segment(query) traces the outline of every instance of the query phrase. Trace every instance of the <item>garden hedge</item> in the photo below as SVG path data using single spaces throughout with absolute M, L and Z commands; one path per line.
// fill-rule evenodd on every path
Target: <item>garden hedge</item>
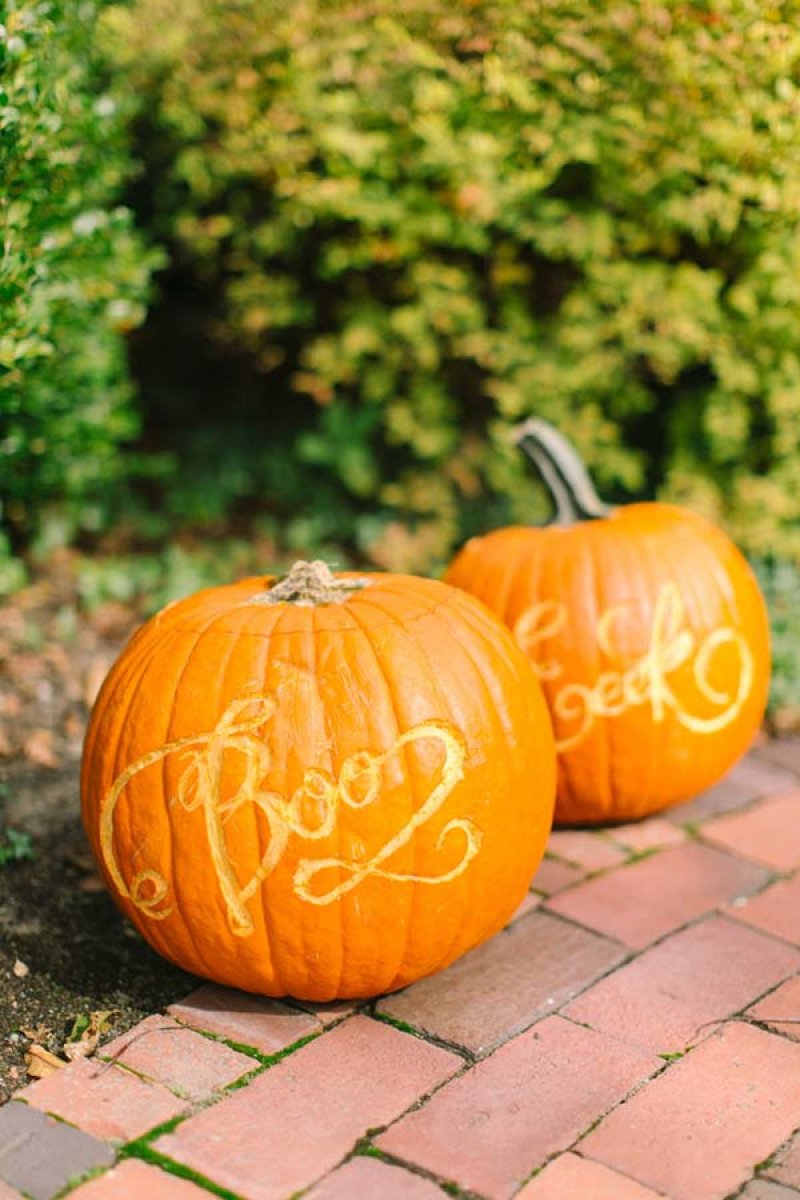
M 0 0 L 0 231 L 3 249 L 0 271 L 0 590 L 19 580 L 19 564 L 8 558 L 9 543 L 20 546 L 39 536 L 68 537 L 101 524 L 109 493 L 130 470 L 117 449 L 139 432 L 128 381 L 123 335 L 142 319 L 152 258 L 133 229 L 131 213 L 118 200 L 131 166 L 125 142 L 126 114 L 110 93 L 92 47 L 98 12 L 97 0 Z
M 444 554 L 456 537 L 502 518 L 504 495 L 518 518 L 541 510 L 538 495 L 508 445 L 508 429 L 532 411 L 558 423 L 576 440 L 606 491 L 623 500 L 644 492 L 685 502 L 724 522 L 746 549 L 800 553 L 800 231 L 800 3 L 764 6 L 755 0 L 588 5 L 566 0 L 375 0 L 363 3 L 257 0 L 136 0 L 107 14 L 106 43 L 117 69 L 142 98 L 138 147 L 150 169 L 142 211 L 197 287 L 214 299 L 201 335 L 248 357 L 259 378 L 253 403 L 282 433 L 260 453 L 262 488 L 275 493 L 291 447 L 298 456 L 293 490 L 324 529 L 332 511 L 379 563 L 418 567 Z M 414 514 L 402 538 L 393 517 Z

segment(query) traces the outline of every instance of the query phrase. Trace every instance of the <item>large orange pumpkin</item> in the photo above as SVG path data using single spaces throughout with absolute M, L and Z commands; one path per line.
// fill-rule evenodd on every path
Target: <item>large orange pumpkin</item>
M 392 575 L 331 575 L 322 564 L 298 564 L 281 583 L 261 577 L 206 591 L 164 609 L 139 631 L 111 670 L 92 713 L 84 754 L 82 796 L 85 830 L 106 881 L 122 909 L 154 948 L 189 971 L 249 991 L 323 1001 L 390 991 L 443 967 L 505 925 L 526 891 L 550 830 L 555 787 L 555 754 L 549 716 L 532 669 L 499 620 L 466 594 L 434 581 Z
M 556 823 L 596 823 L 637 818 L 690 797 L 719 779 L 748 746 L 763 716 L 769 677 L 769 635 L 765 606 L 750 566 L 725 534 L 701 517 L 676 506 L 651 501 L 610 509 L 598 499 L 584 466 L 571 445 L 548 423 L 533 418 L 519 429 L 518 442 L 537 465 L 554 498 L 555 518 L 547 527 L 507 527 L 470 540 L 456 557 L 444 578 L 480 598 L 504 620 L 536 669 L 551 711 L 559 759 Z

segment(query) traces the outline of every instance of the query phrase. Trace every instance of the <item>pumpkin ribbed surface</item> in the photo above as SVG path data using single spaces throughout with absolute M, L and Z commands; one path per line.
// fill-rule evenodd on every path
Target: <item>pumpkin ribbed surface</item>
M 686 799 L 714 783 L 746 750 L 763 717 L 769 678 L 769 635 L 765 605 L 750 567 L 728 537 L 705 520 L 682 508 L 660 503 L 639 503 L 608 511 L 608 516 L 566 524 L 501 529 L 470 541 L 455 559 L 445 578 L 484 601 L 506 623 L 535 668 L 551 711 L 559 759 L 556 822 L 571 824 L 633 819 Z
M 93 711 L 84 754 L 82 797 L 85 829 L 106 881 L 122 909 L 156 950 L 191 972 L 253 992 L 321 1001 L 390 991 L 444 966 L 501 928 L 521 901 L 543 851 L 552 816 L 555 757 L 549 717 L 534 672 L 503 626 L 476 601 L 441 583 L 397 575 L 339 576 L 344 592 L 321 600 L 275 599 L 273 581 L 258 577 L 201 593 L 164 609 L 135 636 L 110 672 Z

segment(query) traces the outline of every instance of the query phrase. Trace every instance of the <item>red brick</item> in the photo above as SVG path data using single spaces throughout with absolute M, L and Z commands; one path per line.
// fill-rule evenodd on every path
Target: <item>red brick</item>
M 446 1200 L 446 1194 L 434 1183 L 398 1166 L 389 1164 L 376 1158 L 362 1155 L 355 1157 L 333 1172 L 303 1196 L 303 1200 L 378 1200 Z
M 22 1194 L 1 1181 L 0 1182 L 0 1200 L 25 1200 Z
M 619 847 L 614 845 L 602 831 L 564 830 L 552 831 L 547 846 L 548 854 L 578 866 L 586 873 L 592 873 L 615 866 L 624 861 L 627 856 Z
M 338 1000 L 318 1004 L 311 1001 L 304 1001 L 292 999 L 288 1002 L 290 1008 L 299 1009 L 312 1015 L 323 1027 L 327 1027 L 340 1021 L 358 1010 L 358 1003 L 353 1001 Z
M 747 1014 L 795 1040 L 800 1041 L 800 976 L 794 976 L 750 1008 Z
M 535 910 L 541 905 L 542 897 L 534 892 L 528 892 L 520 903 L 510 919 L 509 924 L 515 923 L 523 917 Z
M 601 1164 L 568 1152 L 551 1161 L 533 1180 L 516 1195 L 515 1200 L 661 1200 L 656 1193 L 636 1182 Z
M 779 881 L 755 896 L 745 898 L 729 908 L 729 913 L 737 919 L 800 946 L 800 874 L 788 880 Z
M 785 1140 L 796 1125 L 800 1108 L 800 1046 L 741 1022 L 726 1026 L 668 1069 L 612 1113 L 580 1143 L 581 1153 L 603 1162 L 676 1200 L 723 1200 L 750 1177 L 754 1164 L 765 1159 Z
M 315 1181 L 338 1164 L 367 1130 L 390 1122 L 462 1066 L 460 1057 L 368 1017 L 355 1015 L 277 1063 L 243 1089 L 233 1093 L 212 1108 L 191 1117 L 155 1143 L 157 1149 L 221 1185 L 252 1200 L 281 1200 Z
M 778 792 L 794 785 L 795 781 L 790 773 L 750 754 L 733 768 L 723 780 L 687 803 L 669 809 L 664 815 L 668 820 L 682 824 L 700 822 L 723 813 L 736 811 L 764 796 Z
M 310 1013 L 291 1008 L 278 1001 L 261 998 L 215 985 L 204 985 L 181 1002 L 169 1006 L 168 1012 L 181 1023 L 218 1035 L 232 1042 L 252 1048 L 269 1055 L 284 1049 L 295 1042 L 321 1029 L 323 1023 Z
M 144 1196 L 149 1200 L 209 1200 L 209 1192 L 189 1181 L 170 1174 L 136 1159 L 129 1158 L 103 1175 L 91 1180 L 69 1193 L 70 1199 L 83 1200 L 142 1200 Z
M 550 1013 L 621 960 L 625 951 L 617 944 L 547 913 L 535 913 L 505 930 L 440 973 L 429 977 L 379 1002 L 378 1011 L 401 1020 L 441 1040 L 462 1046 L 477 1054 L 485 1053 Z
M 708 1023 L 741 1011 L 746 1005 L 800 967 L 800 953 L 786 945 L 722 917 L 714 916 L 668 937 L 598 983 L 566 1007 L 565 1014 L 605 1032 L 645 1046 L 660 1053 L 675 1052 L 713 1032 Z
M 760 862 L 780 871 L 788 871 L 800 866 L 800 789 L 794 789 L 761 801 L 746 811 L 721 817 L 703 826 L 703 838 L 749 859 Z
M 755 1179 L 749 1183 L 739 1195 L 739 1200 L 798 1200 L 798 1193 L 793 1189 L 767 1179 Z
M 766 740 L 760 744 L 756 753 L 758 759 L 784 768 L 793 774 L 800 776 L 800 736 Z
M 534 1170 L 555 1152 L 569 1146 L 594 1120 L 661 1064 L 659 1058 L 553 1015 L 520 1036 L 438 1092 L 425 1105 L 405 1117 L 377 1139 L 378 1147 L 494 1200 L 506 1200 Z
M 724 813 L 733 812 L 745 807 L 756 799 L 750 788 L 739 784 L 733 779 L 727 777 L 717 784 L 687 802 L 672 807 L 666 810 L 664 819 L 677 826 L 693 826 Z
M 101 1054 L 138 1073 L 161 1083 L 190 1100 L 203 1101 L 260 1065 L 257 1061 L 190 1030 L 165 1017 L 153 1015 L 103 1048 Z
M 548 856 L 543 859 L 531 885 L 532 889 L 546 895 L 551 895 L 575 884 L 584 878 L 584 873 L 580 868 Z
M 0 1171 L 6 1184 L 37 1200 L 47 1200 L 61 1193 L 72 1179 L 80 1178 L 90 1171 L 107 1168 L 113 1163 L 115 1155 L 112 1147 L 63 1121 L 58 1120 L 25 1103 L 14 1100 L 0 1107 Z
M 776 1154 L 774 1163 L 764 1169 L 764 1173 L 771 1178 L 777 1179 L 782 1183 L 800 1190 L 800 1134 L 796 1134 L 794 1138 Z
M 578 885 L 548 901 L 546 907 L 634 947 L 642 947 L 705 913 L 763 886 L 768 877 L 766 870 L 705 846 L 690 843 L 657 854 Z
M 146 1082 L 131 1072 L 118 1067 L 82 1059 L 25 1088 L 20 1097 L 37 1108 L 59 1117 L 101 1140 L 127 1141 L 140 1136 L 152 1128 L 184 1112 L 188 1105 L 159 1084 Z
M 639 854 L 681 844 L 686 838 L 685 832 L 674 824 L 662 818 L 655 817 L 614 827 L 610 832 L 615 842 L 624 846 L 628 851 Z

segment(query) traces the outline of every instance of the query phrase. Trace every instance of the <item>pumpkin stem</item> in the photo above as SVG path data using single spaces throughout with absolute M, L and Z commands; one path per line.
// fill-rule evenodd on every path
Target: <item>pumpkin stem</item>
M 539 418 L 530 418 L 514 430 L 515 442 L 531 460 L 541 476 L 551 496 L 555 511 L 552 524 L 569 525 L 582 521 L 608 517 L 612 509 L 600 500 L 585 466 L 572 444 L 551 424 Z
M 309 562 L 302 560 L 295 562 L 287 574 L 279 579 L 263 596 L 263 602 L 270 604 L 286 602 L 302 606 L 309 606 L 344 603 L 356 592 L 368 585 L 366 579 L 336 577 L 324 561 L 318 560 Z

